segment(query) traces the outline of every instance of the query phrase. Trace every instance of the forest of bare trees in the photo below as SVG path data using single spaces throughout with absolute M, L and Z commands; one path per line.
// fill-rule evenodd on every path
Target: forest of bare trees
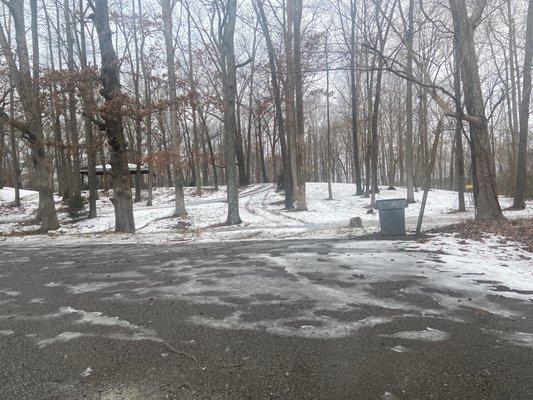
M 445 0 L 186 0 L 0 0 L 0 186 L 38 190 L 41 232 L 59 228 L 54 193 L 62 197 L 64 204 L 88 197 L 90 218 L 97 217 L 98 188 L 112 189 L 116 232 L 135 232 L 133 202 L 151 203 L 154 186 L 175 187 L 175 217 L 187 216 L 183 187 L 192 186 L 199 193 L 207 187 L 227 186 L 227 224 L 240 224 L 238 189 L 251 183 L 272 182 L 284 189 L 285 208 L 307 211 L 306 182 L 329 182 L 329 199 L 336 198 L 330 182 L 354 182 L 354 195 L 367 197 L 371 207 L 380 188 L 407 186 L 407 202 L 414 202 L 413 192 L 426 185 L 457 191 L 457 210 L 465 210 L 465 190 L 473 192 L 477 220 L 503 219 L 498 194 L 514 197 L 513 209 L 525 208 L 525 199 L 533 195 L 531 140 L 529 129 L 533 43 L 533 0 Z M 82 181 L 80 171 L 87 171 L 87 179 Z M 14 206 L 21 207 L 18 191 Z

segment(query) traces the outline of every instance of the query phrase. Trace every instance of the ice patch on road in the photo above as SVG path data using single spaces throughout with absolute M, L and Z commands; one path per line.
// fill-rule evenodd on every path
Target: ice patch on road
M 78 275 L 80 279 L 130 279 L 145 278 L 145 275 L 137 271 L 124 271 L 120 272 L 96 273 L 84 273 Z
M 42 286 L 46 287 L 59 287 L 63 286 L 63 282 L 52 282 L 54 281 L 47 283 Z
M 65 285 L 69 288 L 69 292 L 73 294 L 79 294 L 95 292 L 115 286 L 119 285 L 119 282 L 88 282 L 75 285 Z
M 495 331 L 493 330 L 488 332 L 490 332 L 495 334 L 503 340 L 511 344 L 519 346 L 527 347 L 533 349 L 533 333 L 519 332 L 507 332 Z
M 404 353 L 409 351 L 409 349 L 399 345 L 398 346 L 392 347 L 391 350 L 392 351 L 399 353 Z
M 382 397 L 382 400 L 399 400 L 399 398 L 391 393 L 386 391 Z
M 10 297 L 17 297 L 21 295 L 21 292 L 16 290 L 2 289 L 1 291 L 0 289 L 0 294 L 3 294 Z
M 102 281 L 84 282 L 76 284 L 68 284 L 63 281 L 61 282 L 50 282 L 44 285 L 46 287 L 64 287 L 68 288 L 68 292 L 72 294 L 77 294 L 92 293 L 118 286 L 118 285 L 130 283 L 135 283 L 138 281 L 132 280 L 125 280 L 121 281 Z M 95 274 L 93 275 L 102 278 L 121 278 L 120 273 L 114 275 L 112 274 Z M 138 278 L 144 276 L 139 273 L 137 274 L 127 274 L 134 278 Z M 89 273 L 88 276 L 79 276 L 85 278 L 91 277 Z
M 426 330 L 418 331 L 409 331 L 399 332 L 392 335 L 383 335 L 381 336 L 403 339 L 412 340 L 416 340 L 430 342 L 435 342 L 447 340 L 450 334 L 436 329 L 429 328 L 429 326 Z
M 51 344 L 58 343 L 62 343 L 70 341 L 77 338 L 93 336 L 95 335 L 79 332 L 64 332 L 54 337 L 40 340 L 36 343 L 41 349 Z
M 3 336 L 9 336 L 14 334 L 14 331 L 10 330 L 0 330 L 0 335 Z
M 194 316 L 190 318 L 190 322 L 203 326 L 216 329 L 243 330 L 250 330 L 264 332 L 281 336 L 300 337 L 318 339 L 328 339 L 346 337 L 361 329 L 373 327 L 391 322 L 395 319 L 407 316 L 384 317 L 371 316 L 360 320 L 352 321 L 342 321 L 326 316 L 314 316 L 313 320 L 314 325 L 299 324 L 300 321 L 308 321 L 305 317 L 285 318 L 252 322 L 243 320 L 243 312 L 237 311 L 226 317 L 221 319 Z
M 92 372 L 92 371 L 91 367 L 86 368 L 83 372 L 79 375 L 81 375 L 81 377 L 88 377 Z
M 118 317 L 109 317 L 100 312 L 94 312 L 75 309 L 71 307 L 61 307 L 57 313 L 49 314 L 37 317 L 31 317 L 31 319 L 42 319 L 47 320 L 72 315 L 76 315 L 80 317 L 71 322 L 75 325 L 100 326 L 98 333 L 88 332 L 65 332 L 51 338 L 41 340 L 37 342 L 38 346 L 43 347 L 53 343 L 64 342 L 83 337 L 100 337 L 115 340 L 122 340 L 133 341 L 146 340 L 158 342 L 162 341 L 157 335 L 154 330 L 142 327 L 131 323 Z M 107 329 L 108 331 L 103 333 L 101 329 Z
M 119 327 L 128 329 L 132 330 L 136 330 L 141 332 L 152 333 L 152 331 L 138 326 L 127 321 L 123 320 L 118 317 L 111 317 L 107 316 L 100 312 L 90 312 L 82 310 L 75 309 L 71 307 L 61 307 L 58 313 L 54 316 L 61 316 L 71 314 L 76 314 L 80 315 L 80 319 L 76 320 L 75 323 L 83 324 L 84 323 L 95 325 Z

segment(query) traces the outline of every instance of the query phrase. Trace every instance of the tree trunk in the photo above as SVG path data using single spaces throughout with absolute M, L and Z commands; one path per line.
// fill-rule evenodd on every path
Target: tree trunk
M 296 154 L 296 126 L 295 115 L 294 92 L 294 78 L 293 33 L 293 9 L 292 0 L 289 0 L 286 6 L 286 25 L 284 34 L 286 67 L 285 76 L 285 108 L 286 122 L 285 126 L 287 139 L 287 153 L 289 158 L 291 185 L 291 204 L 293 205 L 296 200 L 298 185 L 297 180 L 298 172 Z M 274 168 L 274 178 L 276 178 L 276 172 Z
M 151 69 L 148 67 L 146 57 L 144 56 L 145 52 L 145 45 L 146 39 L 143 34 L 141 44 L 140 50 L 141 58 L 141 67 L 143 75 L 144 87 L 144 99 L 145 107 L 150 108 L 145 120 L 146 132 L 146 140 L 148 163 L 147 188 L 147 193 L 146 206 L 152 206 L 153 200 L 154 173 L 153 168 L 153 153 L 152 124 L 152 118 L 153 114 L 152 105 L 152 95 L 150 83 L 150 77 Z M 139 15 L 142 19 L 142 0 L 138 0 Z
M 483 97 L 479 75 L 477 57 L 475 50 L 472 21 L 468 16 L 464 0 L 449 0 L 453 19 L 454 31 L 460 63 L 462 80 L 464 87 L 466 109 L 471 117 L 470 124 L 472 155 L 474 170 L 474 194 L 476 205 L 476 220 L 491 220 L 503 218 L 498 198 L 495 177 L 495 166 L 491 148 Z
M 68 110 L 68 118 L 66 118 L 66 133 L 69 137 L 71 142 L 72 162 L 72 171 L 71 175 L 72 183 L 72 194 L 75 196 L 81 196 L 80 158 L 79 145 L 79 140 L 77 128 L 76 107 L 76 100 L 74 86 L 69 84 L 67 99 L 68 98 L 67 108 Z M 64 0 L 65 30 L 66 34 L 67 56 L 67 66 L 70 74 L 74 74 L 76 68 L 74 60 L 74 39 L 72 31 L 72 26 L 70 18 L 71 12 L 69 0 Z
M 274 96 L 275 116 L 279 132 L 281 151 L 283 173 L 284 189 L 285 209 L 291 209 L 294 207 L 293 202 L 293 182 L 291 172 L 290 160 L 282 111 L 282 102 L 281 93 L 279 85 L 276 64 L 276 56 L 263 6 L 263 0 L 257 0 L 257 12 L 258 16 L 266 43 L 268 52 L 271 81 L 272 88 Z M 261 166 L 263 174 L 263 180 L 266 181 L 266 172 L 264 166 L 264 155 L 262 151 L 262 138 L 261 140 Z M 259 134 L 261 137 L 261 115 L 258 116 L 259 126 Z
M 378 63 L 378 68 L 376 80 L 375 98 L 372 110 L 371 135 L 370 143 L 371 167 L 371 206 L 375 207 L 375 195 L 379 193 L 378 182 L 378 133 L 379 111 L 381 96 L 381 88 L 383 69 L 383 67 L 381 59 Z
M 293 51 L 294 65 L 295 108 L 296 132 L 296 153 L 297 175 L 297 211 L 307 211 L 306 190 L 306 176 L 305 153 L 305 133 L 303 103 L 303 83 L 302 68 L 301 45 L 301 27 L 303 4 L 303 0 L 294 0 L 288 7 L 295 7 L 292 15 L 294 18 L 293 22 L 294 32 L 294 47 Z
M 140 96 L 140 56 L 138 32 L 136 9 L 136 1 L 132 0 L 132 5 L 133 15 L 132 19 L 133 25 L 133 38 L 135 54 L 135 65 L 131 62 L 132 68 L 132 77 L 134 93 L 134 104 L 135 110 L 134 123 L 135 141 L 136 145 L 135 149 L 134 158 L 136 166 L 135 183 L 135 189 L 134 202 L 141 202 L 142 176 L 141 170 L 142 162 L 142 118 L 140 114 Z
M 350 37 L 350 82 L 351 104 L 351 125 L 353 149 L 353 164 L 356 187 L 356 195 L 362 195 L 364 194 L 362 186 L 360 162 L 359 161 L 359 144 L 358 121 L 358 106 L 359 101 L 357 81 L 360 74 L 356 74 L 356 37 L 356 4 L 355 0 L 350 0 L 350 18 L 351 22 Z
M 239 209 L 238 186 L 235 150 L 237 130 L 235 105 L 236 97 L 236 67 L 234 47 L 234 38 L 236 18 L 236 0 L 228 0 L 225 11 L 225 17 L 221 29 L 222 33 L 221 42 L 222 57 L 223 85 L 224 112 L 225 146 L 225 155 L 227 190 L 228 213 L 226 223 L 228 225 L 238 224 L 242 222 L 239 215 Z
M 326 109 L 327 131 L 327 147 L 326 151 L 327 153 L 326 168 L 328 188 L 328 200 L 333 200 L 332 187 L 332 161 L 331 138 L 331 132 L 330 109 L 330 76 L 329 71 L 328 48 L 328 36 L 326 31 L 325 42 L 325 52 L 326 74 Z M 354 135 L 354 136 L 357 141 L 357 135 Z M 353 119 L 353 113 L 352 116 Z
M 455 66 L 454 73 L 454 94 L 456 98 L 456 114 L 457 112 L 455 128 L 455 163 L 458 198 L 458 210 L 461 212 L 466 211 L 465 204 L 465 197 L 464 193 L 465 187 L 464 164 L 464 157 L 462 139 L 462 132 L 463 128 L 461 116 L 462 111 L 461 96 L 461 87 L 460 64 L 457 52 L 457 46 L 455 46 L 454 55 Z
M 85 118 L 84 119 L 85 132 L 87 144 L 87 163 L 88 173 L 89 195 L 89 218 L 96 218 L 97 216 L 96 201 L 98 196 L 97 191 L 96 158 L 96 145 L 94 140 L 93 125 L 90 116 L 92 113 L 95 106 L 94 90 L 91 84 L 89 87 L 85 88 L 86 92 L 85 98 L 83 100 Z M 86 54 L 85 31 L 86 27 L 84 18 L 80 18 L 80 23 L 80 63 L 82 70 L 88 68 Z M 80 0 L 79 7 L 80 15 L 83 15 L 84 11 L 84 7 L 83 0 Z
M 241 122 L 240 115 L 241 117 L 240 106 L 240 100 L 236 105 L 236 124 L 237 128 L 235 138 L 235 152 L 237 161 L 238 173 L 238 178 L 239 186 L 244 186 L 248 184 L 246 180 L 246 169 L 244 153 L 242 138 L 241 126 Z M 236 95 L 236 99 L 240 99 L 237 93 Z
M 523 88 L 519 111 L 519 139 L 518 154 L 516 170 L 513 208 L 518 209 L 525 209 L 525 198 L 527 158 L 527 146 L 530 100 L 532 88 L 532 82 L 531 74 L 533 51 L 533 0 L 529 0 L 526 34 L 525 51 L 523 78 Z
M 165 40 L 166 58 L 169 86 L 169 95 L 170 105 L 169 109 L 170 115 L 170 126 L 173 155 L 175 200 L 175 209 L 174 216 L 178 217 L 182 217 L 186 216 L 185 202 L 184 199 L 182 170 L 180 150 L 180 137 L 177 112 L 176 79 L 175 72 L 174 50 L 173 37 L 172 9 L 170 0 L 162 0 L 163 24 Z
M 406 159 L 405 165 L 406 169 L 407 203 L 415 203 L 414 192 L 414 177 L 413 160 L 414 156 L 413 141 L 413 107 L 412 103 L 413 95 L 413 81 L 409 78 L 406 83 L 406 126 L 405 145 Z M 413 56 L 414 22 L 414 0 L 409 0 L 408 21 L 408 29 L 406 37 L 407 49 L 407 76 L 410 78 L 413 76 Z
M 18 152 L 18 148 L 16 139 L 15 135 L 15 131 L 13 127 L 11 127 L 10 132 L 11 161 L 12 162 L 13 178 L 13 186 L 15 191 L 15 195 L 14 206 L 17 207 L 21 207 L 20 196 L 20 172 Z M 13 104 L 12 99 L 10 104 Z M 13 115 L 12 111 L 10 115 Z
M 98 35 L 102 65 L 101 70 L 102 88 L 101 93 L 105 101 L 102 117 L 104 119 L 103 128 L 105 130 L 110 148 L 111 170 L 114 197 L 113 202 L 115 213 L 115 232 L 135 233 L 135 228 L 131 187 L 131 182 L 128 165 L 127 150 L 123 127 L 122 109 L 124 98 L 121 92 L 119 74 L 119 62 L 113 47 L 112 36 L 109 23 L 109 9 L 107 0 L 95 0 L 94 14 L 93 18 Z
M 4 159 L 5 147 L 4 126 L 3 122 L 0 121 L 0 189 L 4 189 L 5 175 Z
M 268 182 L 266 167 L 264 153 L 264 146 L 263 146 L 261 117 L 259 115 L 257 125 L 257 139 L 259 156 L 261 176 L 261 182 L 264 183 Z M 292 196 L 288 196 L 285 192 L 285 199 L 286 203 L 288 198 L 291 202 L 291 209 L 292 207 Z M 286 205 L 287 207 L 287 202 Z
M 193 145 L 194 172 L 195 172 L 194 178 L 197 194 L 201 194 L 202 189 L 201 170 L 201 159 L 199 141 L 199 132 L 197 124 L 197 100 L 196 85 L 193 64 L 193 55 L 191 31 L 192 27 L 191 20 L 191 16 L 189 2 L 187 1 L 185 6 L 187 11 L 187 25 L 188 47 L 188 65 L 189 83 L 191 92 L 190 97 L 190 103 L 192 115 Z
M 19 130 L 29 145 L 32 164 L 35 170 L 37 186 L 39 194 L 39 217 L 41 222 L 40 231 L 45 232 L 59 228 L 55 205 L 51 175 L 43 142 L 43 127 L 41 113 L 39 78 L 39 47 L 37 31 L 37 0 L 31 0 L 31 23 L 33 58 L 33 78 L 31 74 L 24 18 L 24 2 L 10 0 L 8 7 L 14 22 L 18 67 L 2 25 L 0 25 L 0 47 L 9 70 L 10 80 L 14 82 L 21 101 L 25 120 L 24 122 L 16 121 L 0 107 L 0 120 Z

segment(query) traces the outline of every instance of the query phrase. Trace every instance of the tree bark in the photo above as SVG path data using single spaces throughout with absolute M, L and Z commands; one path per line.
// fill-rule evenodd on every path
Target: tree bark
M 491 148 L 484 103 L 479 74 L 477 57 L 474 42 L 472 20 L 468 17 L 465 0 L 449 0 L 453 21 L 454 29 L 461 70 L 461 75 L 464 87 L 466 109 L 472 118 L 470 124 L 472 155 L 474 170 L 474 194 L 476 205 L 476 220 L 492 220 L 504 218 L 502 213 L 498 199 L 495 176 L 495 166 Z
M 239 224 L 242 222 L 239 215 L 238 181 L 237 176 L 235 148 L 237 131 L 235 103 L 236 99 L 236 65 L 234 47 L 234 38 L 236 18 L 236 0 L 228 0 L 224 13 L 224 20 L 221 27 L 221 31 L 222 35 L 221 40 L 221 65 L 223 73 L 224 122 L 225 135 L 225 155 L 228 211 L 226 222 L 227 225 Z
M 350 27 L 350 82 L 351 104 L 351 125 L 353 149 L 353 160 L 356 188 L 356 195 L 362 195 L 364 194 L 362 186 L 361 171 L 359 157 L 359 143 L 358 120 L 358 113 L 359 99 L 356 72 L 356 21 L 357 13 L 355 0 L 350 0 L 350 18 L 351 22 Z
M 132 0 L 132 5 L 133 15 L 132 19 L 133 23 L 133 38 L 135 54 L 135 65 L 132 64 L 132 78 L 134 90 L 134 102 L 135 112 L 134 121 L 135 141 L 136 145 L 135 150 L 135 162 L 136 166 L 134 202 L 141 202 L 142 176 L 141 170 L 142 164 L 142 118 L 140 114 L 141 109 L 140 100 L 140 56 L 137 18 L 139 18 L 140 14 L 136 15 L 136 0 Z
M 77 114 L 75 91 L 73 85 L 69 85 L 67 97 L 68 99 L 67 103 L 68 117 L 66 120 L 66 134 L 69 136 L 71 144 L 72 162 L 72 171 L 71 175 L 72 183 L 72 194 L 75 196 L 81 196 L 80 158 L 79 144 L 79 140 L 77 128 L 77 121 L 76 112 Z M 74 74 L 76 69 L 74 59 L 74 40 L 70 15 L 71 15 L 70 3 L 69 0 L 64 0 L 64 11 L 67 53 L 67 67 L 70 74 Z
M 285 125 L 287 140 L 287 153 L 289 158 L 291 185 L 291 203 L 296 202 L 298 186 L 297 180 L 298 172 L 296 153 L 296 122 L 295 118 L 294 85 L 294 63 L 293 46 L 294 42 L 293 21 L 294 8 L 291 0 L 286 0 L 286 24 L 284 34 L 286 67 L 284 88 L 285 96 L 285 109 L 286 121 Z M 274 168 L 274 178 L 276 178 L 276 172 Z
M 174 214 L 177 218 L 186 216 L 185 202 L 184 199 L 182 170 L 180 150 L 180 136 L 177 112 L 176 79 L 175 72 L 173 35 L 172 8 L 169 0 L 162 0 L 163 24 L 166 53 L 166 60 L 168 77 L 170 108 L 169 106 L 170 118 L 170 125 L 173 157 L 174 175 L 175 203 L 175 210 Z
M 190 90 L 190 101 L 192 122 L 193 140 L 193 148 L 194 170 L 195 173 L 194 178 L 197 194 L 201 194 L 202 189 L 201 170 L 201 158 L 199 142 L 199 133 L 197 121 L 197 94 L 195 76 L 194 77 L 193 59 L 192 38 L 191 31 L 192 29 L 190 7 L 188 0 L 186 3 L 187 17 L 188 56 L 188 70 Z
M 458 210 L 462 212 L 466 211 L 464 189 L 465 191 L 464 161 L 464 157 L 462 139 L 462 132 L 463 128 L 461 116 L 462 111 L 461 96 L 461 87 L 460 64 L 457 52 L 457 46 L 455 46 L 454 53 L 454 94 L 456 98 L 456 114 L 457 112 L 455 127 L 455 161 L 456 177 L 458 196 Z
M 303 83 L 302 68 L 301 45 L 301 26 L 303 6 L 302 0 L 293 0 L 289 6 L 294 8 L 293 16 L 294 38 L 294 47 L 293 51 L 294 65 L 295 106 L 296 134 L 296 152 L 297 174 L 297 194 L 296 202 L 298 211 L 307 211 L 306 190 L 306 176 L 305 153 L 305 133 L 303 103 Z
M 14 24 L 18 67 L 2 26 L 0 24 L 0 47 L 9 70 L 10 78 L 15 85 L 22 105 L 25 122 L 16 121 L 0 107 L 0 120 L 19 130 L 28 143 L 31 153 L 31 160 L 35 171 L 37 187 L 39 194 L 39 217 L 41 222 L 40 231 L 45 232 L 59 228 L 55 205 L 51 175 L 43 141 L 44 137 L 41 111 L 39 78 L 39 61 L 38 52 L 39 47 L 37 31 L 37 7 L 36 0 L 31 0 L 30 4 L 32 11 L 31 25 L 33 56 L 33 78 L 31 74 L 24 18 L 24 2 L 20 0 L 15 1 L 11 0 L 8 5 Z
M 274 47 L 272 41 L 268 24 L 263 5 L 263 0 L 257 0 L 257 12 L 267 47 L 269 60 L 271 83 L 274 96 L 275 116 L 279 132 L 281 150 L 283 174 L 285 207 L 287 209 L 291 209 L 294 207 L 293 202 L 293 183 L 291 173 L 291 169 L 285 127 L 282 111 L 282 102 L 281 91 L 279 85 L 276 63 L 276 56 Z M 264 157 L 262 143 L 260 143 L 261 153 L 261 167 L 263 175 L 263 180 L 266 181 L 266 173 L 264 165 Z M 258 124 L 260 138 L 261 136 L 261 115 L 258 116 L 259 126 Z
M 96 145 L 94 139 L 93 128 L 93 124 L 91 120 L 91 116 L 95 107 L 94 90 L 92 83 L 82 90 L 86 93 L 83 99 L 84 113 L 85 114 L 84 121 L 85 132 L 87 144 L 87 163 L 88 173 L 89 195 L 89 218 L 97 218 L 96 200 L 98 196 L 97 191 L 96 158 Z M 84 18 L 80 18 L 80 65 L 83 70 L 88 68 L 86 53 L 85 31 L 86 27 Z M 84 14 L 84 7 L 83 0 L 80 0 L 79 5 L 80 16 Z
M 0 189 L 4 189 L 5 176 L 6 170 L 4 166 L 5 143 L 5 137 L 4 126 L 3 122 L 0 121 Z
M 415 203 L 414 193 L 413 160 L 414 156 L 413 143 L 413 107 L 412 103 L 413 95 L 413 83 L 411 79 L 408 79 L 406 83 L 406 125 L 405 146 L 406 156 L 405 165 L 406 169 L 407 203 Z M 407 77 L 413 77 L 413 52 L 414 30 L 414 0 L 409 0 L 408 21 L 408 29 L 406 37 L 407 51 Z
M 10 133 L 11 160 L 12 164 L 13 176 L 13 185 L 15 192 L 14 207 L 21 207 L 20 194 L 20 172 L 18 152 L 18 148 L 16 139 L 15 134 L 15 129 L 11 126 Z
M 522 97 L 519 109 L 519 143 L 516 170 L 514 196 L 513 208 L 518 209 L 525 209 L 525 196 L 527 165 L 528 130 L 530 102 L 532 87 L 532 80 L 531 73 L 533 53 L 533 0 L 529 0 L 526 34 L 525 51 L 523 78 L 523 84 Z
M 328 200 L 333 200 L 332 185 L 332 160 L 331 137 L 331 132 L 330 109 L 330 74 L 329 70 L 328 49 L 328 36 L 326 31 L 325 40 L 325 52 L 326 74 L 326 109 L 327 131 L 327 148 L 326 153 L 327 159 L 326 166 L 328 189 Z M 355 135 L 355 139 L 357 139 L 357 135 Z
M 115 213 L 115 232 L 135 233 L 135 227 L 131 186 L 127 155 L 127 148 L 124 133 L 122 111 L 124 97 L 120 90 L 119 63 L 113 45 L 109 21 L 109 8 L 107 0 L 95 0 L 93 19 L 98 35 L 102 66 L 101 71 L 102 88 L 101 93 L 105 101 L 102 113 L 102 117 L 104 121 L 102 128 L 105 130 L 110 148 L 111 174 L 114 197 L 113 202 Z

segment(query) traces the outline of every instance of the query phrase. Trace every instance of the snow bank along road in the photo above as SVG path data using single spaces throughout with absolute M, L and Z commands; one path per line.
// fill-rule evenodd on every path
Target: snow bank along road
M 305 240 L 158 245 L 146 245 L 24 246 L 0 243 L 0 399 L 130 399 L 533 399 L 533 272 L 531 254 L 493 238 L 480 243 L 443 236 L 425 243 L 418 242 Z

